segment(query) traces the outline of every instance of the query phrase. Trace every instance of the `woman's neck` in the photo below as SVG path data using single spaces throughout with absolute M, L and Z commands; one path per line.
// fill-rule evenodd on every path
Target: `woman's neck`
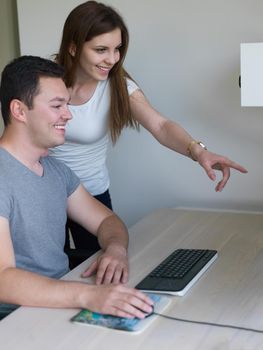
M 70 99 L 69 103 L 73 105 L 77 105 L 82 104 L 90 100 L 92 97 L 97 87 L 98 83 L 98 81 L 94 80 L 89 80 L 91 81 L 81 82 L 77 82 L 71 87 L 68 90 L 70 94 Z

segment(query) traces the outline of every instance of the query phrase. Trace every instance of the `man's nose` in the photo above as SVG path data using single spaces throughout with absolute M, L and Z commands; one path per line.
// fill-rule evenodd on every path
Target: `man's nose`
M 63 112 L 63 116 L 62 114 L 63 119 L 68 120 L 72 119 L 72 115 L 68 107 L 69 106 L 66 106 Z

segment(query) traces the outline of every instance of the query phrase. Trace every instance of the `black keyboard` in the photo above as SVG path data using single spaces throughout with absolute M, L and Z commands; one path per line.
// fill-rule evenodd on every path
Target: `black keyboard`
M 180 295 L 184 295 L 196 281 L 207 269 L 217 257 L 217 251 L 213 250 L 197 249 L 178 249 L 173 252 L 146 276 L 136 287 L 138 289 L 154 292 Z

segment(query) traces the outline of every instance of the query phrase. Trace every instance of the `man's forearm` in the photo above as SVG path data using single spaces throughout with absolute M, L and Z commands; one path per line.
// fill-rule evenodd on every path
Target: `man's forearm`
M 123 317 L 133 317 L 144 318 L 145 314 L 152 311 L 152 300 L 140 291 L 119 284 L 102 286 L 89 285 L 85 283 L 70 281 L 56 280 L 13 267 L 9 267 L 0 271 L 0 303 L 8 303 L 26 306 L 57 308 L 80 308 L 89 309 L 93 311 Z
M 98 229 L 97 233 L 99 242 L 103 250 L 105 250 L 111 246 L 118 246 L 124 248 L 126 251 L 128 247 L 129 236 L 128 238 L 128 231 L 126 227 L 122 221 L 114 214 L 110 216 L 103 220 Z
M 61 307 L 66 308 L 71 307 L 75 308 L 84 307 L 81 295 L 86 294 L 87 285 L 77 282 L 66 281 L 58 280 L 39 275 L 34 273 L 13 267 L 4 269 L 0 274 L 0 302 L 28 306 L 51 307 Z

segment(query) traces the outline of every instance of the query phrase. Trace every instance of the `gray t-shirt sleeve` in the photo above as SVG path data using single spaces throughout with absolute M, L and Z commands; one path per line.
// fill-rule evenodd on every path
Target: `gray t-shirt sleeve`
M 73 193 L 74 193 L 79 186 L 80 184 L 80 180 L 76 174 L 68 167 L 63 164 L 65 168 L 65 174 L 67 182 L 67 193 L 68 197 Z
M 50 162 L 52 167 L 56 167 L 57 173 L 60 178 L 60 180 L 64 182 L 66 187 L 67 195 L 68 198 L 72 193 L 74 193 L 80 184 L 80 180 L 76 174 L 66 165 L 64 163 L 57 160 L 51 157 L 48 157 L 48 161 Z

